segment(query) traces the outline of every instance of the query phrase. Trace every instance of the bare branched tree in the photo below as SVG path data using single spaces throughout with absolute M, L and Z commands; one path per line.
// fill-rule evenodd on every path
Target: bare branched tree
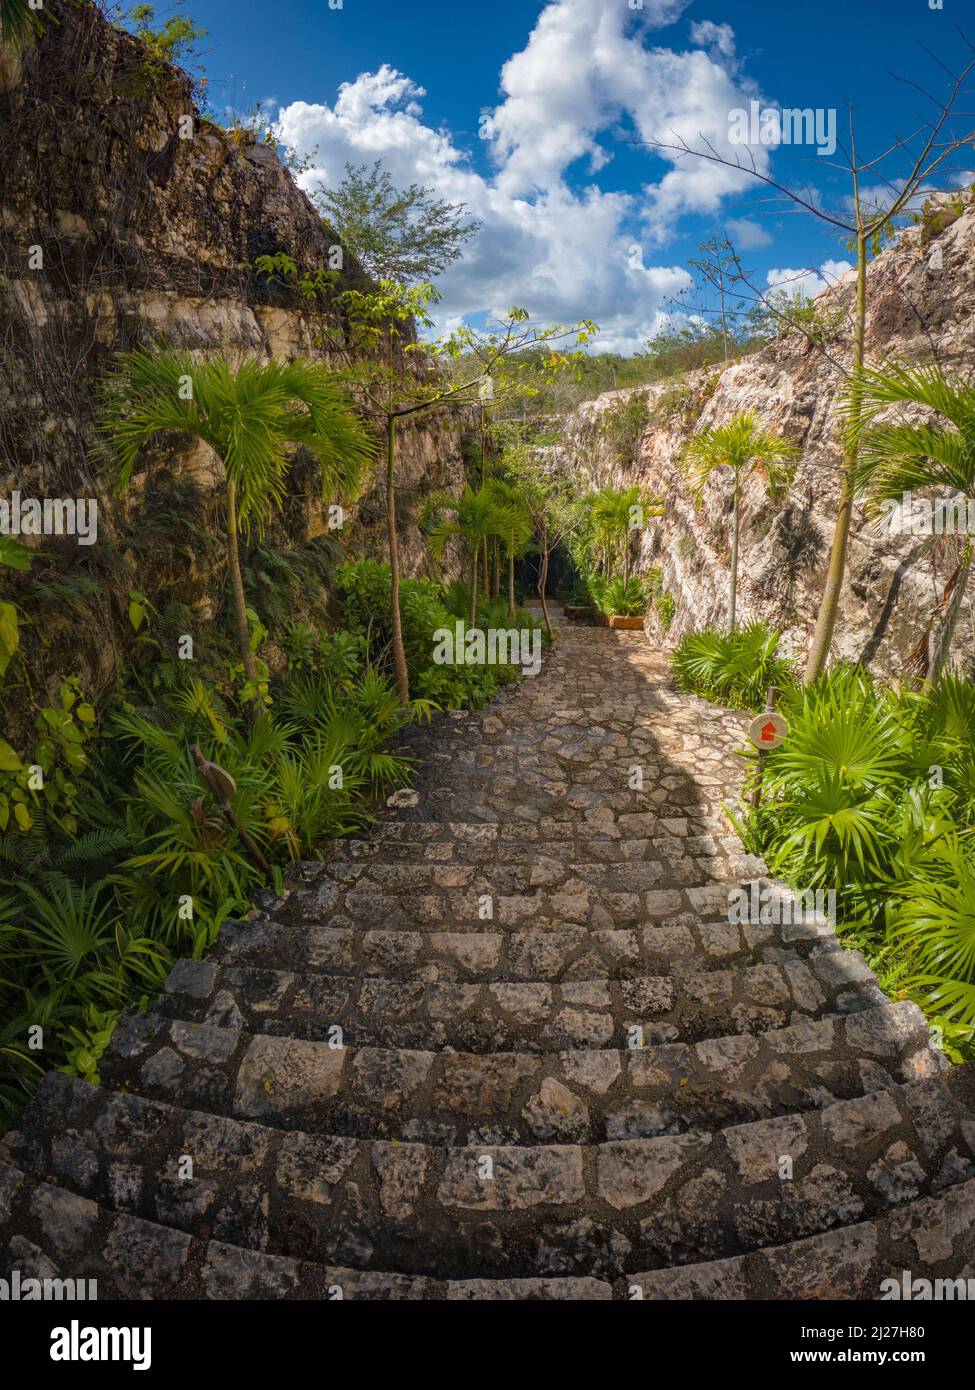
M 641 141 L 676 163 L 688 157 L 739 171 L 767 187 L 776 206 L 789 205 L 795 212 L 806 212 L 845 237 L 856 254 L 856 286 L 852 362 L 849 367 L 852 424 L 846 438 L 833 540 L 817 624 L 808 653 L 805 676 L 811 681 L 824 669 L 830 650 L 846 568 L 854 504 L 853 481 L 858 459 L 857 422 L 862 412 L 862 382 L 865 364 L 865 333 L 868 289 L 867 268 L 871 252 L 875 255 L 919 192 L 930 190 L 932 180 L 962 148 L 975 144 L 975 125 L 956 135 L 948 129 L 953 117 L 971 119 L 971 113 L 957 112 L 958 101 L 975 68 L 975 58 L 956 74 L 935 59 L 951 80 L 947 96 L 936 97 L 909 78 L 896 78 L 935 104 L 935 114 L 906 137 L 897 136 L 888 148 L 871 160 L 862 160 L 858 150 L 853 105 L 848 105 L 849 148 L 840 147 L 846 164 L 830 162 L 827 166 L 842 169 L 851 179 L 852 191 L 849 207 L 831 211 L 810 188 L 792 188 L 759 166 L 753 152 L 733 158 L 719 150 L 702 132 L 700 148 L 693 147 L 683 136 L 675 135 L 673 140 Z M 865 196 L 865 181 L 869 178 L 879 181 L 890 195 L 878 203 Z M 883 173 L 891 160 L 907 159 L 907 173 L 893 178 Z

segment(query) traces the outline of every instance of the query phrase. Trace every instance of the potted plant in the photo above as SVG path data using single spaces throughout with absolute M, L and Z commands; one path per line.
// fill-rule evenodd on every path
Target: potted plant
M 618 577 L 604 583 L 597 598 L 597 604 L 610 628 L 626 630 L 643 630 L 646 607 L 646 599 L 643 583 L 637 578 L 623 579 Z

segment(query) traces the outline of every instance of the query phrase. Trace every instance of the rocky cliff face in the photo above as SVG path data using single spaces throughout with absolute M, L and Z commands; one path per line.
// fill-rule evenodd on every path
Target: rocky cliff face
M 153 342 L 222 353 L 235 362 L 245 355 L 320 356 L 306 309 L 263 284 L 252 268 L 257 255 L 285 251 L 306 268 L 326 267 L 333 237 L 270 148 L 245 131 L 228 132 L 198 117 L 186 76 L 150 59 L 142 44 L 107 24 L 93 5 L 56 2 L 44 8 L 51 20 L 40 42 L 0 61 L 0 497 L 19 487 L 24 496 L 99 498 L 99 544 L 83 555 L 72 541 L 60 548 L 66 566 L 81 565 L 102 596 L 86 600 L 86 622 L 56 606 L 47 614 L 43 674 L 48 683 L 66 673 L 65 659 L 96 692 L 110 684 L 117 664 L 118 611 L 104 594 L 107 572 L 128 558 L 147 477 L 138 478 L 125 505 L 111 501 L 94 431 L 97 383 L 117 351 Z M 398 454 L 403 516 L 402 553 L 406 572 L 420 571 L 426 558 L 412 514 L 425 489 L 458 485 L 463 469 L 457 422 L 421 419 L 400 431 Z M 163 540 L 138 555 L 144 589 L 189 603 L 205 620 L 223 589 L 220 545 L 173 566 Z M 152 460 L 172 482 L 172 508 L 194 507 L 197 518 L 217 534 L 218 465 L 207 449 L 170 441 Z M 278 533 L 289 540 L 310 539 L 327 528 L 327 512 L 301 468 L 295 468 L 290 505 Z M 352 510 L 338 540 L 348 552 L 382 549 L 382 481 L 377 481 Z M 190 482 L 199 490 L 187 501 Z
M 676 599 L 676 617 L 667 635 L 650 619 L 653 640 L 676 639 L 692 628 L 726 620 L 728 596 L 731 504 L 726 482 L 713 480 L 699 512 L 677 475 L 677 461 L 688 439 L 699 430 L 725 423 L 742 410 L 756 410 L 768 426 L 796 441 L 803 454 L 787 504 L 770 504 L 756 484 L 746 491 L 738 608 L 742 620 L 763 617 L 784 630 L 787 646 L 802 652 L 815 624 L 832 534 L 842 450 L 837 398 L 851 354 L 854 274 L 819 301 L 826 310 L 844 309 L 848 325 L 819 352 L 800 334 L 784 336 L 759 353 L 727 366 L 691 374 L 678 383 L 646 389 L 650 419 L 634 461 L 622 461 L 609 445 L 599 423 L 605 412 L 634 392 L 612 392 L 584 405 L 565 421 L 563 444 L 552 451 L 554 461 L 588 488 L 639 481 L 667 500 L 665 518 L 652 526 L 643 544 L 639 566 L 661 565 L 665 587 Z M 936 356 L 948 372 L 970 377 L 975 361 L 975 199 L 968 193 L 960 216 L 951 199 L 928 226 L 908 229 L 871 265 L 867 341 L 869 355 L 921 361 Z M 833 652 L 838 657 L 866 660 L 879 671 L 895 674 L 918 638 L 953 566 L 947 551 L 918 536 L 880 537 L 858 510 Z M 972 597 L 970 593 L 954 645 L 960 661 L 972 657 Z

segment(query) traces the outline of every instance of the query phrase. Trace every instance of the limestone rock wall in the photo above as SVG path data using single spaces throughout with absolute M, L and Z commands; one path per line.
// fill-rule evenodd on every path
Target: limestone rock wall
M 255 256 L 286 251 L 303 267 L 325 267 L 334 239 L 273 151 L 246 131 L 231 133 L 200 118 L 194 110 L 190 81 L 177 70 L 151 61 L 142 44 L 105 22 L 94 4 L 51 1 L 45 35 L 18 55 L 0 54 L 0 495 L 19 487 L 25 496 L 98 497 L 99 542 L 88 555 L 66 556 L 75 543 L 44 542 L 68 564 L 82 564 L 104 591 L 112 553 L 140 505 L 141 478 L 124 503 L 111 499 L 96 436 L 97 383 L 117 351 L 153 342 L 224 353 L 234 361 L 244 355 L 319 356 L 306 308 L 254 275 Z M 405 424 L 398 435 L 398 469 L 403 519 L 401 547 L 405 571 L 419 573 L 428 563 L 413 516 L 425 490 L 459 486 L 464 475 L 458 421 L 442 416 Z M 111 597 L 87 602 L 84 621 L 55 607 L 46 617 L 44 679 L 51 683 L 71 668 L 98 691 L 111 683 L 126 622 Z M 220 546 L 167 574 L 164 544 L 139 556 L 147 593 L 155 583 L 208 617 L 223 587 Z M 219 468 L 208 450 L 172 442 L 157 451 L 153 462 L 199 484 L 204 494 L 202 522 L 218 533 Z M 382 552 L 384 489 L 378 473 L 337 539 L 349 553 Z M 327 514 L 308 477 L 297 468 L 280 537 L 310 538 L 325 530 Z M 69 655 L 62 640 L 67 629 L 73 633 Z M 351 265 L 345 283 L 362 277 Z
M 739 612 L 744 621 L 761 616 L 783 629 L 789 647 L 802 652 L 815 625 L 832 534 L 842 453 L 838 396 L 852 352 L 849 327 L 821 353 L 799 334 L 784 336 L 759 353 L 725 367 L 693 373 L 678 383 L 646 390 L 651 418 L 634 462 L 623 461 L 611 450 L 599 428 L 600 416 L 627 392 L 609 393 L 585 404 L 565 421 L 562 444 L 551 449 L 553 464 L 572 473 L 585 489 L 640 481 L 668 500 L 664 519 L 652 525 L 643 546 L 639 567 L 658 564 L 677 603 L 675 619 L 667 635 L 652 620 L 649 633 L 654 640 L 674 640 L 693 628 L 726 619 L 730 554 L 730 496 L 722 480 L 711 482 L 702 509 L 697 510 L 678 476 L 677 463 L 685 443 L 696 431 L 725 423 L 739 412 L 751 409 L 802 447 L 802 459 L 787 505 L 770 505 L 756 485 L 747 490 L 739 583 Z M 867 343 L 870 356 L 929 361 L 935 353 L 946 370 L 970 379 L 975 365 L 975 205 L 969 191 L 962 216 L 950 210 L 933 227 L 908 229 L 871 264 Z M 923 537 L 879 537 L 858 509 L 833 651 L 837 657 L 865 659 L 881 672 L 896 673 L 922 631 L 953 564 L 943 546 L 933 548 Z M 956 640 L 956 654 L 963 664 L 973 653 L 971 593 Z M 821 302 L 853 312 L 853 273 Z

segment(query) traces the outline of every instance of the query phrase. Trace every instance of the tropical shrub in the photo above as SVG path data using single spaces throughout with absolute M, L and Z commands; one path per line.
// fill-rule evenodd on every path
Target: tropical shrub
M 792 442 L 766 431 L 754 411 L 739 413 L 724 426 L 710 428 L 695 436 L 688 442 L 681 459 L 681 467 L 695 502 L 700 508 L 712 477 L 720 470 L 728 469 L 731 473 L 732 525 L 731 564 L 729 596 L 729 628 L 734 631 L 737 624 L 737 585 L 742 516 L 742 490 L 747 480 L 760 478 L 773 501 L 783 496 L 791 484 L 793 473 L 792 463 L 798 456 L 798 449 Z
M 619 577 L 607 580 L 600 576 L 592 576 L 589 581 L 589 587 L 595 604 L 599 611 L 607 616 L 615 615 L 629 617 L 642 615 L 646 611 L 647 601 L 644 582 L 635 577 L 625 580 Z
M 294 654 L 284 679 L 269 684 L 266 703 L 255 720 L 232 680 L 218 686 L 196 674 L 180 674 L 165 686 L 146 675 L 132 690 L 118 694 L 99 718 L 74 681 L 65 682 L 58 705 L 38 710 L 38 738 L 26 766 L 9 747 L 0 776 L 0 809 L 6 805 L 0 836 L 0 1112 L 15 1116 L 40 1070 L 53 1066 L 98 1081 L 98 1059 L 123 1008 L 143 1004 L 159 991 L 174 958 L 206 952 L 228 916 L 245 913 L 267 880 L 236 827 L 226 822 L 199 778 L 190 749 L 195 744 L 237 784 L 232 804 L 240 825 L 270 864 L 276 885 L 288 860 L 318 855 L 330 839 L 364 827 L 377 794 L 408 779 L 411 763 L 388 749 L 408 720 L 430 714 L 428 702 L 403 707 L 387 675 L 369 661 L 368 642 L 351 633 L 323 634 L 296 624 L 287 636 Z
M 759 621 L 733 632 L 706 629 L 686 635 L 672 653 L 672 664 L 675 676 L 681 689 L 732 707 L 756 711 L 763 707 L 769 686 L 785 689 L 796 685 L 797 673 L 794 663 L 779 654 L 780 635 Z
M 673 594 L 668 591 L 662 591 L 654 598 L 654 605 L 662 628 L 665 632 L 671 627 L 676 611 L 676 601 Z
M 445 584 L 425 579 L 401 580 L 400 603 L 404 647 L 411 687 L 419 697 L 448 709 L 478 708 L 491 699 L 499 687 L 515 678 L 515 667 L 436 664 L 434 633 L 445 628 L 455 634 L 458 621 L 464 634 L 469 629 L 470 587 L 462 583 Z M 371 660 L 384 668 L 389 659 L 389 618 L 390 566 L 368 559 L 347 562 L 336 570 L 332 589 L 343 625 L 366 633 Z M 478 629 L 539 629 L 544 644 L 549 640 L 537 620 L 522 609 L 509 616 L 504 600 L 481 600 Z
M 297 449 L 308 450 L 318 465 L 322 497 L 352 498 L 360 489 L 374 446 L 359 420 L 343 385 L 318 362 L 298 359 L 289 361 L 246 359 L 234 369 L 220 356 L 201 363 L 187 352 L 157 349 L 120 353 L 115 370 L 103 380 L 102 434 L 114 464 L 116 492 L 124 495 L 147 446 L 163 434 L 190 434 L 210 448 L 223 465 L 225 488 L 225 521 L 231 599 L 248 699 L 259 705 L 264 699 L 263 680 L 255 657 L 240 558 L 239 534 L 260 536 L 286 497 L 288 472 Z
M 867 955 L 889 993 L 918 1001 L 958 1054 L 970 1055 L 975 1034 L 975 686 L 953 675 L 922 691 L 886 687 L 861 668 L 837 667 L 804 688 L 787 689 L 781 707 L 790 723 L 789 740 L 766 756 L 761 807 L 749 815 L 747 833 L 773 872 L 797 888 L 835 890 L 840 931 Z

